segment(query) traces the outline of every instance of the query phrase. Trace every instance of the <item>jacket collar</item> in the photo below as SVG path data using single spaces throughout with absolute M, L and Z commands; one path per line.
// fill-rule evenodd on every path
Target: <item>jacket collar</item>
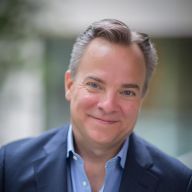
M 152 171 L 153 168 L 154 170 L 154 164 L 152 160 L 151 156 L 147 150 L 145 141 L 144 141 L 133 133 L 130 137 L 129 149 L 128 150 L 126 164 L 121 183 L 120 188 L 120 192 L 132 191 L 137 192 L 154 192 L 158 182 L 158 178 Z

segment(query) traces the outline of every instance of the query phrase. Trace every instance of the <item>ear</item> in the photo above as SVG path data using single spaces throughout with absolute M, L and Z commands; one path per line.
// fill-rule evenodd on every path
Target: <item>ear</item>
M 71 75 L 71 71 L 69 70 L 68 69 L 65 73 L 65 79 L 64 77 L 65 83 L 65 96 L 66 100 L 70 101 L 71 99 L 71 94 L 73 82 Z

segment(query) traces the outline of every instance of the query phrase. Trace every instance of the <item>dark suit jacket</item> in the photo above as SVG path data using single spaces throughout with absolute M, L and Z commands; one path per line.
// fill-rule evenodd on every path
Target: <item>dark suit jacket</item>
M 36 138 L 22 140 L 7 145 L 1 148 L 0 153 L 0 192 L 67 192 L 67 162 L 66 158 L 67 144 L 67 138 L 68 126 L 61 128 L 52 130 Z M 145 141 L 134 134 L 131 134 L 125 169 L 123 175 L 120 187 L 120 192 L 192 192 L 192 171 L 187 168 L 178 161 L 166 155 Z

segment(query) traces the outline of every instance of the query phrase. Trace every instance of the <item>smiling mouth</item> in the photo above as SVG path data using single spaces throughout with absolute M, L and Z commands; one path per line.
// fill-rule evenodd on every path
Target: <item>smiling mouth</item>
M 119 122 L 116 120 L 111 120 L 100 118 L 93 116 L 89 115 L 90 117 L 102 123 L 109 124 L 113 124 Z

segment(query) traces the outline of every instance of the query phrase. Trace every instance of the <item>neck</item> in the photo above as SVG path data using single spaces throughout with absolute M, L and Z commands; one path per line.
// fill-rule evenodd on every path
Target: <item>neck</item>
M 79 140 L 75 141 L 75 149 L 78 154 L 85 160 L 83 161 L 90 161 L 96 163 L 105 163 L 110 159 L 112 158 L 117 154 L 121 147 L 123 142 L 115 145 L 116 146 L 111 146 L 89 145 L 82 143 L 84 142 L 79 142 L 77 141 Z
M 92 191 L 95 192 L 99 191 L 101 188 L 104 182 L 105 178 L 105 168 L 106 162 L 114 156 L 115 156 L 117 150 L 110 150 L 103 147 L 103 148 L 93 146 L 83 145 L 82 143 L 78 143 L 78 141 L 75 146 L 76 152 L 82 157 L 84 161 L 84 165 L 85 171 L 91 186 Z

